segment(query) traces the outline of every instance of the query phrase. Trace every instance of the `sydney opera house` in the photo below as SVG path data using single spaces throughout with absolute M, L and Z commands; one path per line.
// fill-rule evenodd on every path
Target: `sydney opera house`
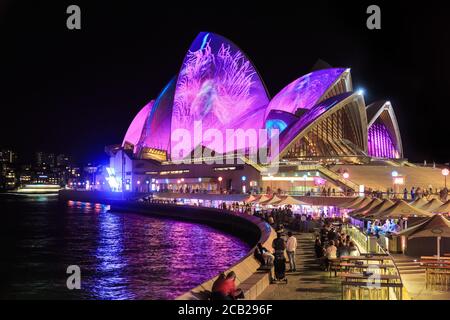
M 180 71 L 163 88 L 159 94 L 139 111 L 128 128 L 121 145 L 108 146 L 106 150 L 110 157 L 110 166 L 105 177 L 113 191 L 160 191 L 201 190 L 232 193 L 273 190 L 297 193 L 317 191 L 325 187 L 340 191 L 349 190 L 360 193 L 365 189 L 383 190 L 393 185 L 392 172 L 396 172 L 397 183 L 406 187 L 435 183 L 432 187 L 442 187 L 443 181 L 440 171 L 410 163 L 404 158 L 401 137 L 393 106 L 388 100 L 380 100 L 367 105 L 362 92 L 354 90 L 350 68 L 333 68 L 324 63 L 316 65 L 311 72 L 289 83 L 272 98 L 257 70 L 245 53 L 229 40 L 217 34 L 202 32 L 195 38 L 182 63 Z M 248 158 L 246 153 L 237 153 L 236 147 L 229 143 L 226 133 L 228 129 L 258 132 L 262 129 L 276 132 L 265 142 L 258 141 L 258 147 L 271 145 L 271 138 L 276 136 L 278 146 L 270 155 L 271 163 Z M 180 129 L 188 132 L 201 131 L 200 138 L 185 144 L 172 134 Z M 235 161 L 205 164 L 207 160 L 223 158 L 226 154 L 233 155 Z M 222 142 L 207 136 L 211 128 L 226 137 Z M 192 163 L 178 163 L 180 157 L 193 159 Z M 180 143 L 184 148 L 180 155 Z M 277 171 L 268 170 L 275 166 Z

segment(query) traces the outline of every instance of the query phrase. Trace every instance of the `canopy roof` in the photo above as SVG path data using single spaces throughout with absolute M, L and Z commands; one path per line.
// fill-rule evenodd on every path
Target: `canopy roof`
M 381 203 L 377 205 L 370 210 L 364 213 L 366 218 L 374 219 L 382 212 L 394 205 L 394 203 L 392 200 L 388 199 L 384 199 Z
M 382 212 L 379 215 L 380 218 L 399 218 L 420 217 L 430 217 L 433 215 L 426 211 L 413 207 L 403 200 L 398 200 L 395 204 Z
M 443 216 L 439 214 L 436 214 L 424 222 L 402 231 L 397 235 L 402 235 L 406 236 L 410 239 L 422 237 L 450 237 L 450 222 Z
M 370 210 L 378 205 L 383 202 L 383 201 L 378 198 L 373 198 L 368 204 L 362 207 L 351 212 L 350 215 L 354 217 L 365 216 L 367 212 L 371 211 Z
M 365 206 L 371 202 L 372 200 L 372 198 L 367 197 L 363 197 L 361 201 L 351 205 L 345 207 L 348 209 L 359 209 Z
M 244 203 L 251 203 L 256 202 L 259 198 L 259 197 L 252 195 L 250 195 L 246 200 L 245 198 Z
M 438 208 L 434 210 L 434 212 L 439 213 L 450 213 L 450 200 L 449 200 L 443 204 L 443 205 Z
M 425 198 L 421 197 L 422 198 L 417 198 L 412 202 L 409 204 L 417 208 L 421 208 L 424 205 L 428 203 L 428 202 Z
M 280 203 L 282 199 L 278 197 L 275 195 L 271 200 L 264 204 L 269 205 L 278 205 L 279 203 L 279 201 Z
M 364 197 L 356 197 L 358 198 L 354 198 L 350 200 L 339 205 L 337 205 L 341 208 L 348 208 L 348 207 L 358 203 L 362 201 L 363 201 Z
M 435 198 L 434 198 L 427 203 L 421 207 L 419 208 L 422 210 L 428 211 L 431 212 L 435 212 L 435 208 L 436 209 L 440 207 L 444 204 L 443 202 Z
M 256 201 L 260 204 L 265 204 L 263 203 L 267 202 L 272 199 L 272 197 L 268 195 L 263 195 Z
M 308 205 L 308 204 L 304 202 L 294 198 L 291 196 L 287 196 L 287 197 L 282 200 L 282 201 L 277 204 L 279 205 Z

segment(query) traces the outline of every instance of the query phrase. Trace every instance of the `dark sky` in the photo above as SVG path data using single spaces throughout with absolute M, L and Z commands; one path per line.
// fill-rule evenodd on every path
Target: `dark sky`
M 255 2 L 251 5 L 246 1 L 233 2 L 213 1 L 184 5 L 166 1 L 167 7 L 154 6 L 153 1 L 122 1 L 114 5 L 109 1 L 61 1 L 44 4 L 0 0 L 0 147 L 15 148 L 25 160 L 37 150 L 69 153 L 82 162 L 105 158 L 103 151 L 105 145 L 121 142 L 128 125 L 139 109 L 156 95 L 178 70 L 190 43 L 200 31 L 216 32 L 232 40 L 251 58 L 265 82 L 272 97 L 293 80 L 308 72 L 318 57 L 337 67 L 351 67 L 354 87 L 365 89 L 367 104 L 379 99 L 389 99 L 395 108 L 402 135 L 405 155 L 413 161 L 429 161 L 448 162 L 450 158 L 449 124 L 448 112 L 450 97 L 450 24 L 446 21 L 447 11 L 440 3 L 426 2 L 426 7 L 416 6 L 410 1 L 376 2 L 382 9 L 382 30 L 371 31 L 366 28 L 366 7 L 373 2 L 335 1 L 313 1 L 306 5 L 303 1 L 287 2 L 281 1 Z M 66 7 L 71 4 L 79 4 L 82 11 L 82 31 L 69 31 L 66 27 Z

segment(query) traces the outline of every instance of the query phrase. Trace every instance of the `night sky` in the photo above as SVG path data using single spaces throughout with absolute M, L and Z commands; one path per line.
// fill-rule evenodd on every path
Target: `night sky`
M 216 32 L 232 40 L 250 57 L 261 75 L 272 97 L 287 84 L 308 72 L 319 57 L 335 67 L 351 67 L 354 88 L 365 88 L 366 104 L 381 99 L 389 99 L 394 106 L 402 135 L 405 156 L 413 161 L 446 162 L 450 161 L 449 121 L 448 112 L 450 97 L 450 24 L 446 21 L 447 12 L 439 3 L 426 2 L 427 7 L 416 6 L 411 2 L 392 1 L 395 5 L 379 2 L 382 12 L 382 29 L 373 31 L 366 29 L 366 7 L 373 2 L 336 1 L 329 3 L 320 0 L 306 6 L 302 1 L 291 2 L 271 1 L 268 5 L 261 1 L 243 6 L 244 1 L 234 2 L 215 1 L 186 5 L 165 1 L 167 8 L 152 5 L 153 1 L 122 1 L 116 4 L 106 1 L 101 2 L 59 1 L 54 4 L 38 5 L 20 1 L 0 1 L 0 147 L 9 147 L 18 151 L 23 160 L 31 160 L 35 150 L 72 154 L 78 161 L 98 161 L 106 159 L 103 149 L 107 144 L 121 143 L 127 127 L 137 112 L 161 90 L 178 71 L 189 45 L 200 31 Z M 66 7 L 71 4 L 79 4 L 82 11 L 82 28 L 79 32 L 66 29 Z

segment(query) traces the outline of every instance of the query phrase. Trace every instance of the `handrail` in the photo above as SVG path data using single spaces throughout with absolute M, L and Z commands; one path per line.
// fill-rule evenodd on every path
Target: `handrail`
M 392 262 L 394 266 L 396 273 L 400 280 L 400 283 L 403 288 L 403 283 L 400 272 L 397 266 L 393 257 L 388 250 L 387 250 L 377 241 L 375 245 L 375 252 L 369 252 L 369 237 L 356 227 L 351 224 L 349 229 L 349 225 L 346 225 L 346 231 L 351 237 L 353 239 L 361 246 L 366 248 L 367 253 L 380 253 L 388 256 Z M 402 296 L 397 296 L 397 291 L 393 290 L 397 300 L 400 300 Z M 361 244 L 361 239 L 364 239 Z

